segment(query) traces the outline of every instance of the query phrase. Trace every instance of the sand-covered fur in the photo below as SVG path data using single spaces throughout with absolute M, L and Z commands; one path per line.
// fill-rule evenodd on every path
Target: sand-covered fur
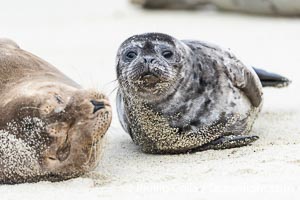
M 57 181 L 79 176 L 91 170 L 97 166 L 102 148 L 101 143 L 103 137 L 110 124 L 111 118 L 111 111 L 109 103 L 106 97 L 101 93 L 83 89 L 76 83 L 67 77 L 54 67 L 48 63 L 30 53 L 19 48 L 15 42 L 7 39 L 0 39 L 0 142 L 0 183 L 10 183 L 33 182 L 41 180 Z

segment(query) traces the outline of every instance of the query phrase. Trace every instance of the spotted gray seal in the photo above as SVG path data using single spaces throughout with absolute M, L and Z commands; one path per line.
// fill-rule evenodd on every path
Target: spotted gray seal
M 42 180 L 53 181 L 60 181 L 79 176 L 91 170 L 98 164 L 102 148 L 101 141 L 111 122 L 111 109 L 108 100 L 105 95 L 99 92 L 90 90 L 86 90 L 66 76 L 50 64 L 30 53 L 22 49 L 13 41 L 6 39 L 0 39 L 0 127 L 0 183 L 13 184 L 13 183 L 34 182 Z
M 257 73 L 251 68 L 247 67 L 230 52 L 222 49 L 215 45 L 193 40 L 178 40 L 168 35 L 160 33 L 147 33 L 140 35 L 135 35 L 123 42 L 118 51 L 116 68 L 119 85 L 117 96 L 117 108 L 120 121 L 125 131 L 129 133 L 135 144 L 139 145 L 144 152 L 153 153 L 180 153 L 195 150 L 220 149 L 244 146 L 258 139 L 257 136 L 248 135 L 255 119 L 262 106 L 263 99 L 262 82 L 267 86 L 286 86 L 290 81 L 281 76 L 257 69 Z
M 223 10 L 244 12 L 247 13 L 259 14 L 278 15 L 295 16 L 300 14 L 300 1 L 294 0 L 130 0 L 134 3 L 139 4 L 146 8 L 155 9 L 194 9 L 204 7 L 208 5 L 213 5 L 217 8 Z

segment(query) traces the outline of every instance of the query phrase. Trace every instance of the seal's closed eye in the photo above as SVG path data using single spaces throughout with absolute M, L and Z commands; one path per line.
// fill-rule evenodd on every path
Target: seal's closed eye
M 56 94 L 55 97 L 56 99 L 59 104 L 63 104 L 64 102 L 64 101 L 61 96 Z

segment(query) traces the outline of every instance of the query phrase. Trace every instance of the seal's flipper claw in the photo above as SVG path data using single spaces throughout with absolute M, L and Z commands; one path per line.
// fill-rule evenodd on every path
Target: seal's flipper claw
M 195 151 L 203 151 L 212 149 L 214 150 L 218 150 L 234 148 L 245 146 L 250 144 L 260 138 L 257 136 L 249 136 L 235 135 L 231 135 L 229 136 L 224 136 L 207 144 L 195 149 Z
M 258 76 L 261 82 L 263 87 L 277 87 L 279 88 L 288 86 L 291 82 L 288 78 L 282 76 L 275 73 L 268 72 L 264 70 L 252 67 Z

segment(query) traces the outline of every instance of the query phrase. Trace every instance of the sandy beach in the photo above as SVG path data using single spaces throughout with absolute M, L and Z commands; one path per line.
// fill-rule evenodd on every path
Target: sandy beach
M 93 0 L 86 1 L 54 0 L 45 2 L 34 0 L 20 1 L 13 0 L 0 3 L 0 36 L 13 39 L 23 48 L 47 60 L 73 79 L 85 87 L 98 89 L 109 95 L 114 111 L 113 122 L 107 134 L 101 163 L 95 171 L 83 177 L 58 183 L 42 182 L 31 184 L 9 185 L 0 185 L 0 200 L 73 199 L 119 199 L 244 199 L 299 199 L 300 191 L 300 69 L 300 18 L 265 17 L 224 12 L 206 11 L 146 11 L 131 5 L 124 0 L 106 2 Z M 180 39 L 196 39 L 211 42 L 230 49 L 246 64 L 282 74 L 290 78 L 293 82 L 288 88 L 280 89 L 265 88 L 264 93 L 264 106 L 252 130 L 252 135 L 257 135 L 261 138 L 251 146 L 220 151 L 208 151 L 190 154 L 172 155 L 150 155 L 142 153 L 120 126 L 115 109 L 115 89 L 117 85 L 115 73 L 115 55 L 118 47 L 128 36 L 146 32 L 162 32 L 170 34 Z

